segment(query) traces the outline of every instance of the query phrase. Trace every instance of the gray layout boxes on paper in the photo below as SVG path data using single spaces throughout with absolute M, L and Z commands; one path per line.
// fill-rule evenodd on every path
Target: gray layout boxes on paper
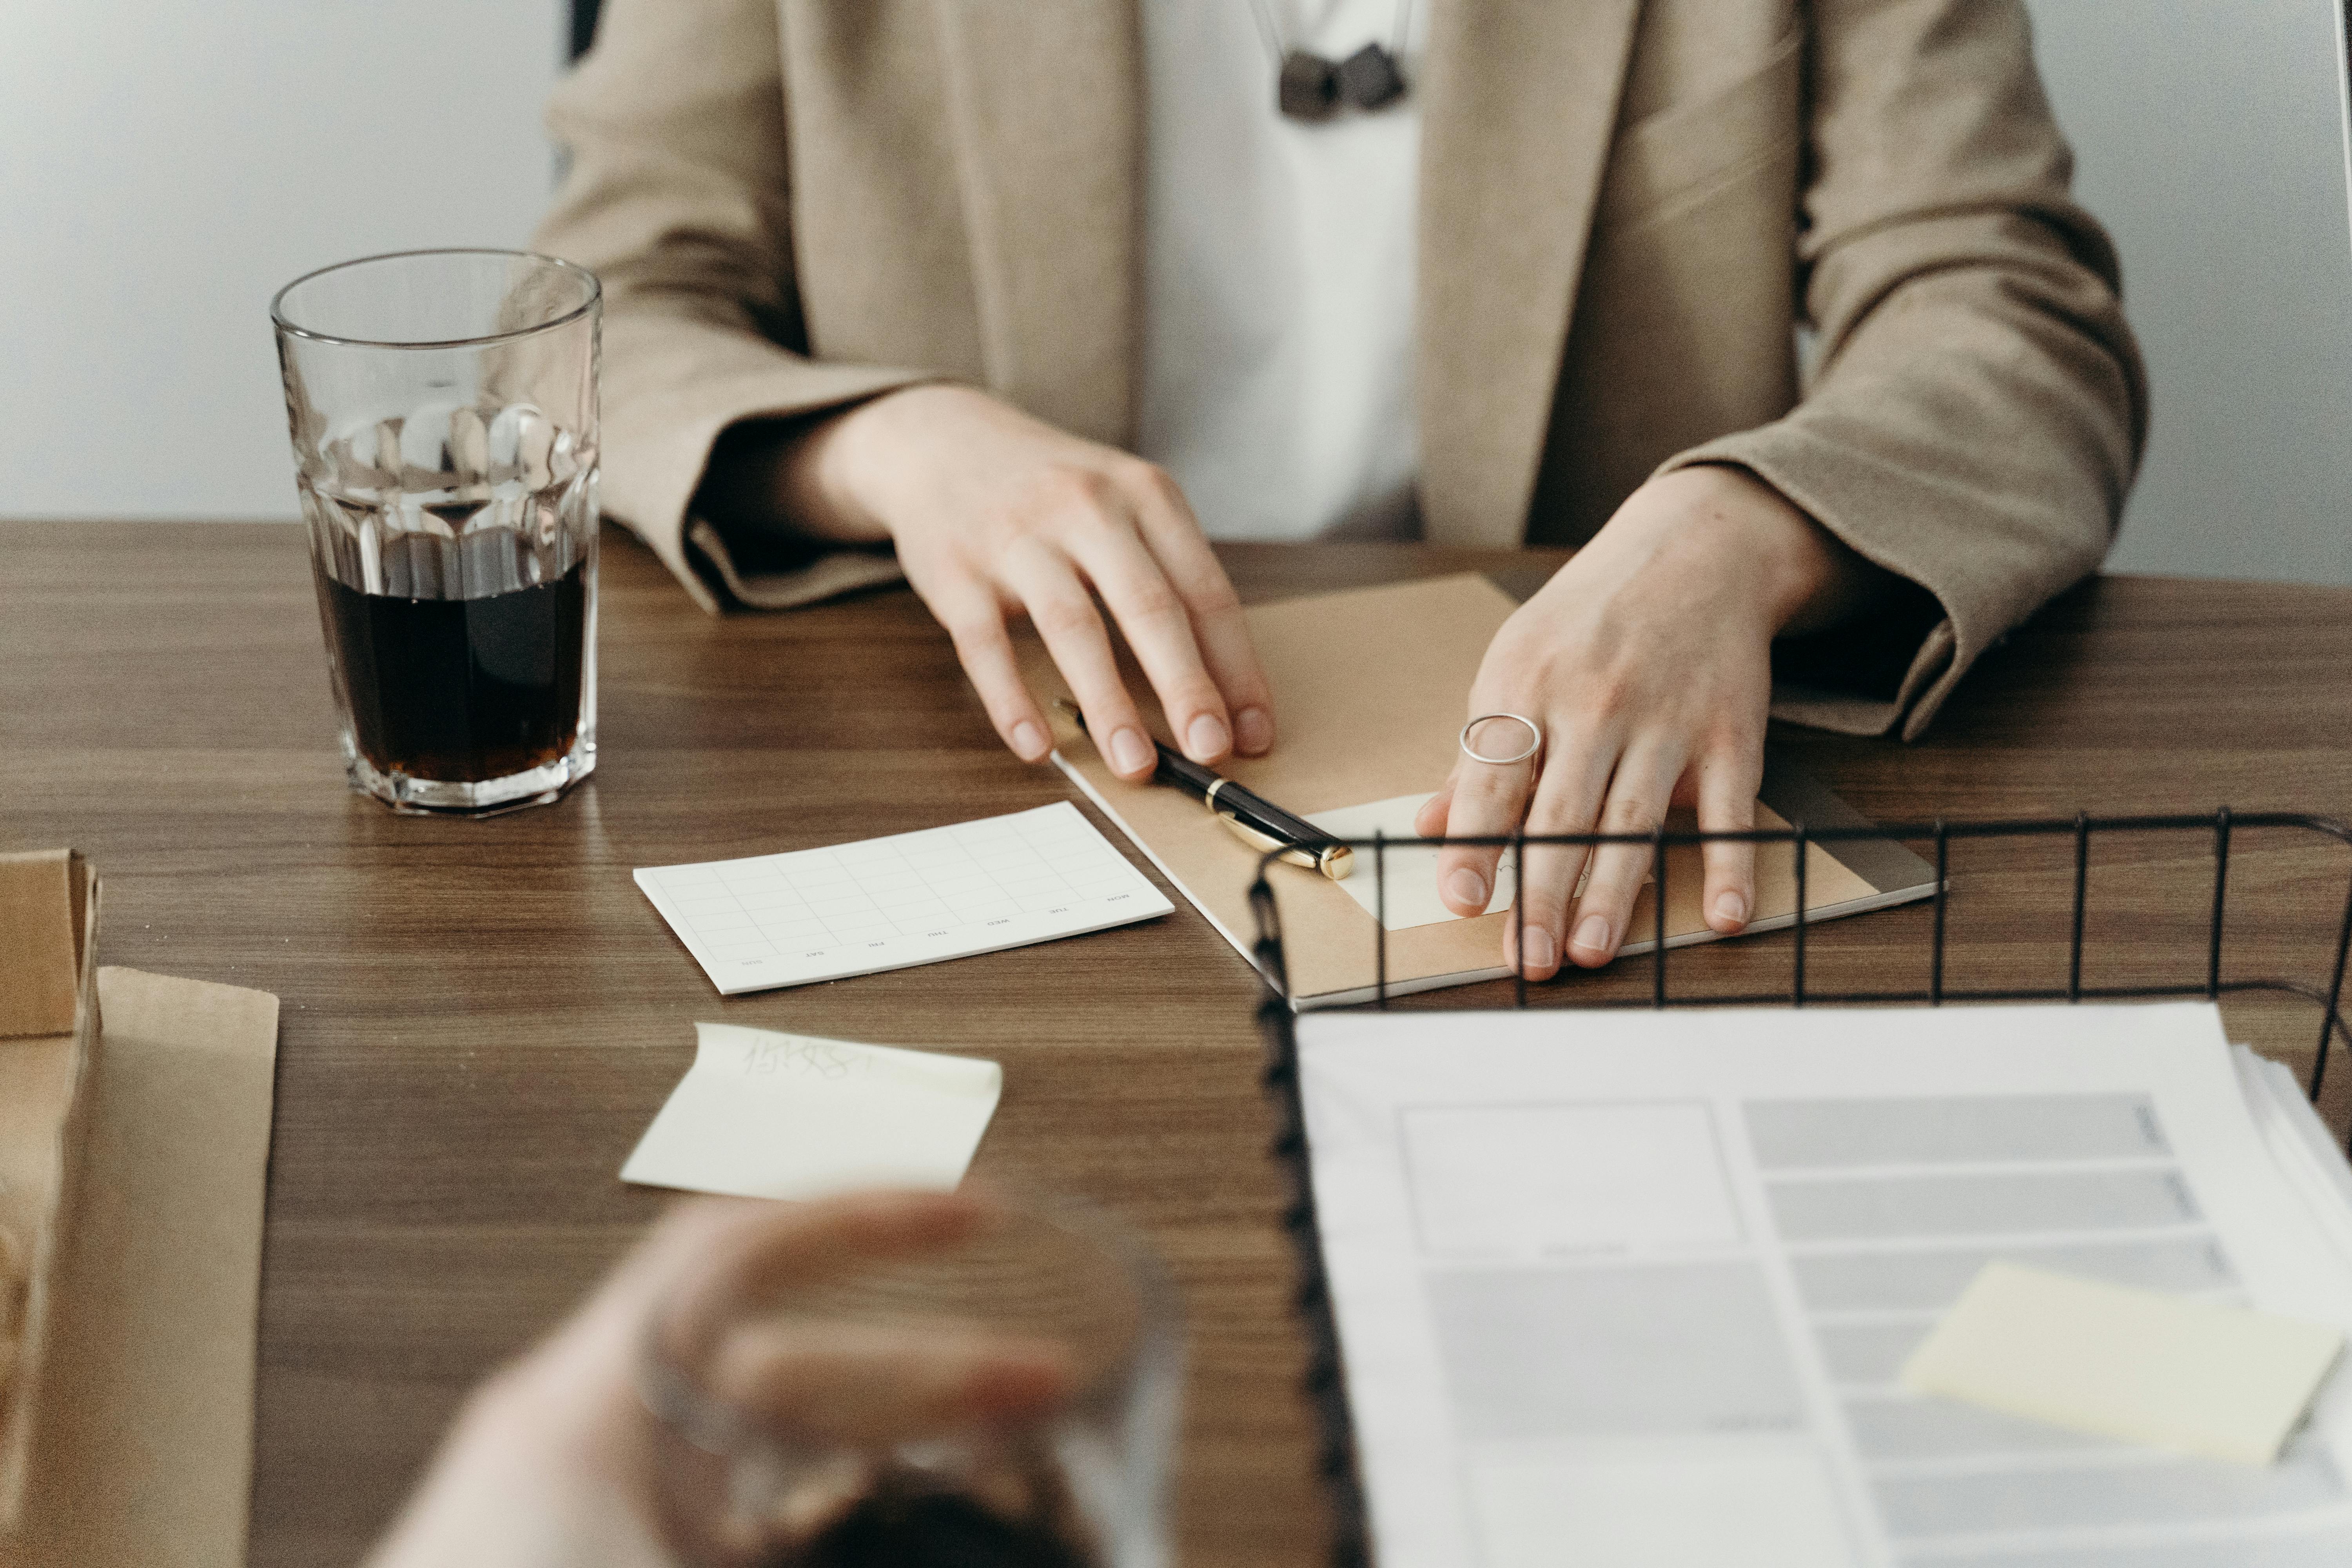
M 1614 1568 L 2337 1568 L 2352 1560 L 2352 1381 L 2339 1369 L 2308 1426 L 2269 1468 L 2193 1458 L 1906 1392 L 1903 1365 L 1988 1263 L 1998 1261 L 2352 1327 L 2352 1175 L 2293 1090 L 2239 1072 L 2210 1007 L 2168 1007 L 1310 1015 L 1297 1021 L 1298 1070 L 1322 1245 L 1377 1559 L 1391 1565 Z
M 1800 1431 L 1806 1423 L 1802 1397 L 1760 1268 L 1751 1262 L 1705 1262 L 1570 1269 L 1433 1270 L 1426 1282 L 1459 1430 L 1468 1439 L 1714 1433 L 1728 1431 Z M 1562 1343 L 1581 1347 L 1572 1357 L 1556 1353 Z

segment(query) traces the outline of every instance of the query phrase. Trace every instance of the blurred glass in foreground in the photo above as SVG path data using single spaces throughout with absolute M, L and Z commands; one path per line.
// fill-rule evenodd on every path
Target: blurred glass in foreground
M 662 1426 L 658 1486 L 673 1545 L 698 1568 L 1159 1568 L 1168 1561 L 1164 1493 L 1176 1428 L 1181 1356 L 1173 1292 L 1159 1262 L 1139 1239 L 1100 1214 L 1073 1205 L 988 1205 L 984 1221 L 944 1244 L 893 1252 L 811 1251 L 785 1232 L 748 1245 L 692 1289 L 656 1312 L 639 1365 L 640 1392 Z

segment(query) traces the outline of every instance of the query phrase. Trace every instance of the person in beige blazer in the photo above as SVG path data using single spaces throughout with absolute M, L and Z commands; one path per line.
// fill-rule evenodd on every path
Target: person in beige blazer
M 1497 636 L 1465 710 L 1535 716 L 1545 748 L 1510 768 L 1465 762 L 1421 821 L 1426 833 L 1643 832 L 1684 801 L 1707 829 L 1751 826 L 1766 718 L 1916 737 L 1980 653 L 2105 554 L 2144 440 L 2147 393 L 2109 240 L 2068 194 L 2072 161 L 2043 100 L 2017 0 L 1435 0 L 1411 82 L 1420 126 L 1412 374 L 1421 535 L 1439 544 L 1580 548 Z M 538 245 L 595 269 L 605 284 L 604 493 L 701 605 L 785 607 L 904 574 L 945 626 L 1000 735 L 1026 760 L 1044 756 L 1049 731 L 1014 664 L 1007 620 L 1030 616 L 1123 777 L 1152 767 L 1095 596 L 1136 651 L 1179 742 L 1202 762 L 1272 746 L 1276 718 L 1229 586 L 1178 486 L 1137 458 L 1144 112 L 1140 0 L 613 0 L 594 49 L 555 95 L 549 119 L 572 165 Z M 1576 897 L 1581 853 L 1528 857 L 1525 972 L 1607 962 L 1622 941 L 1646 855 L 1609 849 Z M 1740 930 L 1752 900 L 1752 849 L 1709 846 L 1706 903 L 1717 930 Z M 1438 874 L 1453 908 L 1486 907 L 1496 854 L 1449 850 Z

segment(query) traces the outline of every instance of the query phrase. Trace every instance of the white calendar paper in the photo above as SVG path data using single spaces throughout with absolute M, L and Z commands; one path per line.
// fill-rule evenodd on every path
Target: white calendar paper
M 722 861 L 635 869 L 635 880 L 724 995 L 881 972 L 1089 932 L 1169 913 L 1173 906 L 1067 802 L 1024 812 L 823 848 Z

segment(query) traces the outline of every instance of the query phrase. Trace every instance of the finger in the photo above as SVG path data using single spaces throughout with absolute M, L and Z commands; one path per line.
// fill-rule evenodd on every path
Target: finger
M 703 1387 L 726 1407 L 779 1434 L 860 1447 L 879 1447 L 991 1422 L 1016 1420 L 1042 1414 L 1068 1398 L 1076 1380 L 1075 1359 L 1068 1348 L 1048 1338 L 996 1331 L 947 1319 L 887 1323 L 768 1319 L 751 1321 L 729 1332 L 703 1369 Z
M 1083 712 L 1085 727 L 1112 773 L 1129 782 L 1143 782 L 1155 771 L 1157 756 L 1151 738 L 1120 679 L 1108 634 L 1072 562 L 1043 544 L 1030 544 L 1009 552 L 1003 570 L 1006 585 L 1022 603 Z
M 1137 514 L 1142 538 L 1185 605 L 1210 676 L 1221 692 L 1233 721 L 1234 747 L 1244 755 L 1260 755 L 1272 748 L 1276 735 L 1271 689 L 1250 637 L 1239 598 L 1209 545 L 1184 495 L 1165 470 L 1145 464 Z
M 1458 765 L 1451 788 L 1442 833 L 1451 837 L 1506 836 L 1517 830 L 1539 757 L 1507 764 L 1467 762 Z M 1449 846 L 1439 852 L 1436 874 L 1441 900 L 1458 916 L 1484 913 L 1492 899 L 1503 847 Z
M 1752 830 L 1762 767 L 1761 745 L 1737 740 L 1713 748 L 1694 765 L 1697 777 L 1697 825 L 1704 833 Z M 1727 935 L 1744 930 L 1754 910 L 1756 846 L 1747 842 L 1709 842 L 1702 844 L 1703 906 L 1709 928 Z
M 1441 837 L 1444 833 L 1454 785 L 1450 777 L 1447 784 L 1417 809 L 1413 824 L 1413 830 L 1417 836 L 1426 838 Z
M 1213 763 L 1229 755 L 1233 748 L 1233 724 L 1222 695 L 1205 666 L 1186 606 L 1127 517 L 1096 520 L 1074 528 L 1067 537 L 1075 560 L 1101 595 L 1157 694 L 1181 751 L 1197 762 Z
M 1624 938 L 1632 910 L 1650 865 L 1652 847 L 1644 844 L 1603 845 L 1595 852 L 1583 891 L 1575 900 L 1566 952 L 1570 961 L 1593 968 L 1611 961 Z M 1600 831 L 1612 834 L 1640 834 L 1653 832 L 1664 820 L 1676 783 L 1685 766 L 1682 753 L 1657 748 L 1629 752 L 1621 760 L 1609 784 L 1607 798 L 1600 813 Z
M 947 584 L 918 584 L 919 591 L 953 642 L 959 660 L 1001 739 L 1024 762 L 1041 762 L 1051 749 L 1050 730 L 1020 670 L 1003 610 L 993 593 L 975 580 Z
M 682 1362 L 690 1358 L 745 1301 L 761 1299 L 787 1286 L 822 1280 L 869 1261 L 919 1255 L 952 1246 L 994 1221 L 995 1207 L 968 1194 L 877 1191 L 795 1205 L 753 1200 L 704 1202 L 682 1205 L 658 1226 L 627 1269 L 668 1301 L 660 1324 L 660 1338 Z
M 1518 910 L 1506 929 L 1506 959 L 1529 979 L 1549 978 L 1560 965 L 1571 896 L 1593 852 L 1587 846 L 1529 846 L 1519 871 L 1516 899 Z M 1614 742 L 1557 736 L 1546 753 L 1546 766 L 1527 816 L 1528 836 L 1572 835 L 1592 832 L 1617 760 Z

